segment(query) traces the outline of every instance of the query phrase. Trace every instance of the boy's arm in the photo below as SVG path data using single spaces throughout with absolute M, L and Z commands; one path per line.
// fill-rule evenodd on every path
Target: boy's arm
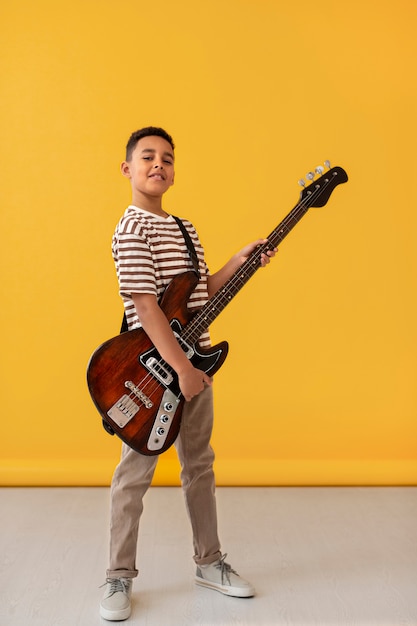
M 249 256 L 254 249 L 259 245 L 266 243 L 267 239 L 260 239 L 251 243 L 238 252 L 218 271 L 215 274 L 208 276 L 208 292 L 210 297 L 218 291 Z M 276 253 L 276 249 L 275 249 L 261 255 L 261 265 L 264 267 Z
M 138 315 L 144 330 L 161 356 L 175 371 L 178 376 L 180 389 L 184 396 L 185 400 L 189 401 L 193 397 L 199 394 L 204 388 L 204 384 L 212 384 L 211 378 L 204 372 L 194 367 L 185 354 L 174 335 L 168 320 L 158 303 L 157 299 L 154 295 L 133 293 L 132 298 Z

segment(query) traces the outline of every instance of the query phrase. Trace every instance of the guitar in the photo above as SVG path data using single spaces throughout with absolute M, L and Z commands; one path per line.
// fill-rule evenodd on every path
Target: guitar
M 108 431 L 115 434 L 133 449 L 145 455 L 157 455 L 167 450 L 174 442 L 179 432 L 184 401 L 175 371 L 162 359 L 144 331 L 140 328 L 125 332 L 103 343 L 91 356 L 87 370 L 87 382 L 90 393 Z M 175 277 L 167 287 L 159 303 L 166 316 L 179 343 L 194 366 L 212 376 L 222 365 L 228 353 L 228 345 L 225 341 L 203 350 L 198 342 L 200 336 L 261 266 L 261 254 L 278 246 L 285 237 L 307 212 L 310 207 L 324 207 L 336 186 L 349 180 L 346 173 L 341 167 L 334 167 L 323 173 L 325 168 L 319 167 L 315 172 L 322 175 L 315 181 L 313 172 L 306 175 L 311 182 L 307 187 L 304 181 L 299 181 L 303 188 L 298 203 L 268 237 L 266 242 L 257 247 L 225 284 L 217 291 L 197 313 L 191 313 L 187 308 L 187 302 L 198 281 L 195 271 L 189 271 Z

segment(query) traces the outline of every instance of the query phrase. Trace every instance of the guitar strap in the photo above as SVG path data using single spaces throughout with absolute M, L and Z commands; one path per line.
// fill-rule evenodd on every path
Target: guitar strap
M 193 243 L 190 236 L 181 219 L 175 216 L 172 216 L 176 221 L 178 225 L 182 232 L 184 239 L 186 243 L 188 252 L 190 256 L 193 266 L 194 270 L 200 280 L 201 275 L 199 268 L 199 263 L 197 254 Z
M 194 270 L 200 279 L 201 274 L 200 274 L 198 257 L 193 243 L 191 238 L 181 219 L 173 215 L 172 215 L 179 227 L 183 235 L 187 248 L 190 257 L 193 265 Z M 124 314 L 121 327 L 120 332 L 121 333 L 128 331 L 128 326 L 126 316 L 126 314 Z

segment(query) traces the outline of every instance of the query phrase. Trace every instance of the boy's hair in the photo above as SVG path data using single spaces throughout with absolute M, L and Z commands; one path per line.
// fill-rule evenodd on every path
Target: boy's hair
M 163 129 L 158 127 L 149 126 L 136 131 L 132 133 L 130 137 L 126 146 L 126 161 L 129 161 L 131 159 L 132 153 L 136 146 L 139 140 L 145 137 L 152 136 L 157 136 L 161 137 L 167 141 L 171 146 L 174 151 L 175 147 L 172 137 Z

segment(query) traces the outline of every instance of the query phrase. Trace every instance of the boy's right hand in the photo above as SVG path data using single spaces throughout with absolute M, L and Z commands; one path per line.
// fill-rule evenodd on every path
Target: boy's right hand
M 189 363 L 190 367 L 188 367 L 183 371 L 178 373 L 178 376 L 180 389 L 186 401 L 189 401 L 203 391 L 206 385 L 212 385 L 212 379 L 204 372 L 196 368 Z

